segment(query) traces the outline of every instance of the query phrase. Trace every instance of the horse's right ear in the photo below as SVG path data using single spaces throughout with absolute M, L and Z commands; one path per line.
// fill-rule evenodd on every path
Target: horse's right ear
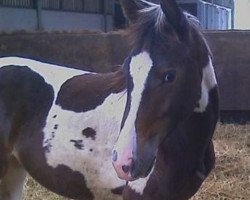
M 184 14 L 177 4 L 176 0 L 161 0 L 160 3 L 162 10 L 166 17 L 166 19 L 168 22 L 174 29 L 181 39 L 184 39 L 188 37 L 188 30 L 189 26 L 186 18 Z
M 130 23 L 135 23 L 137 20 L 139 15 L 139 11 L 145 8 L 147 8 L 151 6 L 153 4 L 144 0 L 120 0 L 122 6 L 123 12 L 125 16 Z

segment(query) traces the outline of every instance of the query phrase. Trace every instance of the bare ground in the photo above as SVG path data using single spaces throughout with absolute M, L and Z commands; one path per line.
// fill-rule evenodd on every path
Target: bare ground
M 217 161 L 215 170 L 210 174 L 209 178 L 205 181 L 203 185 L 196 195 L 191 200 L 246 200 L 250 199 L 250 124 L 244 125 L 225 125 L 219 124 L 214 138 L 216 151 Z M 27 178 L 25 186 L 25 190 L 23 200 L 67 200 L 67 199 L 54 194 L 44 189 L 31 178 Z

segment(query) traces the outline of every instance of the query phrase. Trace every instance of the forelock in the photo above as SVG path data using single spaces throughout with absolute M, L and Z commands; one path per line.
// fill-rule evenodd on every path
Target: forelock
M 139 16 L 136 22 L 130 25 L 130 27 L 128 31 L 128 36 L 131 42 L 131 44 L 135 46 L 139 44 L 147 44 L 151 42 L 153 34 L 159 38 L 163 38 L 167 39 L 170 36 L 178 37 L 176 33 L 168 22 L 159 4 L 153 4 L 152 2 L 152 5 L 138 11 L 139 15 Z M 201 29 L 199 21 L 196 17 L 186 12 L 184 12 L 184 16 L 185 16 L 188 22 L 189 26 L 199 32 L 201 32 Z
M 152 6 L 139 10 L 139 16 L 137 20 L 133 25 L 132 23 L 128 31 L 128 35 L 132 45 L 137 45 L 138 43 L 142 43 L 146 44 L 151 41 L 152 37 L 150 37 L 150 36 L 158 34 L 159 35 L 164 35 L 165 33 L 166 25 L 166 21 L 165 16 L 159 4 L 152 4 Z

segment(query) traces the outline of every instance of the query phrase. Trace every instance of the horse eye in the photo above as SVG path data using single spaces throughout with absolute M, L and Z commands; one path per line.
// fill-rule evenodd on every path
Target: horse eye
M 164 81 L 168 83 L 170 83 L 174 81 L 176 77 L 176 71 L 172 70 L 167 72 L 164 74 Z

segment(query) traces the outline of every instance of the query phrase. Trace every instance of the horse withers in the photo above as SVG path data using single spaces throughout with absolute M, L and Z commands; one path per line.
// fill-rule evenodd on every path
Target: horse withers
M 143 0 L 124 0 L 120 2 L 131 25 L 129 32 L 132 41 L 133 49 L 125 61 L 122 68 L 115 72 L 104 74 L 96 74 L 47 64 L 27 59 L 10 57 L 0 59 L 0 174 L 0 198 L 5 200 L 10 199 L 20 199 L 26 171 L 43 186 L 56 193 L 69 198 L 89 200 L 95 199 L 100 200 L 110 199 L 139 200 L 187 200 L 196 192 L 214 166 L 214 152 L 212 137 L 218 117 L 218 100 L 217 85 L 214 73 L 210 51 L 194 17 L 181 11 L 174 0 L 162 0 L 160 6 Z

